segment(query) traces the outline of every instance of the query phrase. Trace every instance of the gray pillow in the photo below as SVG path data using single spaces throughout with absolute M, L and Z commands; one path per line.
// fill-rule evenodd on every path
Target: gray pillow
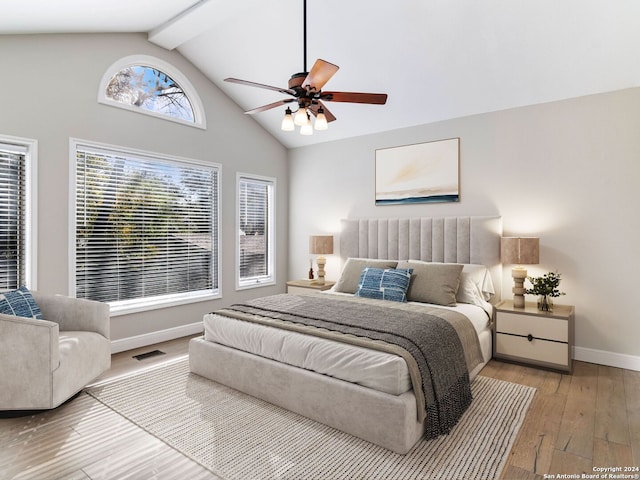
M 358 283 L 362 272 L 365 267 L 382 268 L 395 268 L 398 262 L 394 260 L 384 260 L 360 258 L 348 258 L 343 268 L 341 275 L 339 279 L 334 287 L 334 291 L 338 292 L 355 294 L 358 288 Z
M 412 268 L 413 272 L 411 282 L 408 290 L 407 297 L 408 301 L 413 301 L 433 304 L 445 306 L 457 306 L 456 295 L 460 281 L 460 276 L 464 265 L 460 264 L 428 263 L 406 261 L 398 262 L 397 268 Z

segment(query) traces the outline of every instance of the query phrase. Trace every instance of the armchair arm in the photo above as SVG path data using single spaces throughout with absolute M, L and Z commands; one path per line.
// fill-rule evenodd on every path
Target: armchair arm
M 0 409 L 19 407 L 26 396 L 38 404 L 46 405 L 50 403 L 50 397 L 52 389 L 52 372 L 59 366 L 59 325 L 53 322 L 12 316 L 0 313 L 0 363 L 3 367 L 3 372 L 0 376 Z
M 44 318 L 58 324 L 61 331 L 90 331 L 99 333 L 108 339 L 110 338 L 110 308 L 108 304 L 100 302 L 75 298 L 59 295 L 48 294 L 32 291 L 33 296 L 41 310 Z

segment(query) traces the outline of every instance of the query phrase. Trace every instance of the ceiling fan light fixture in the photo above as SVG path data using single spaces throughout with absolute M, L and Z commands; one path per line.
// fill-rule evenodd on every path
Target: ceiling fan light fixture
M 303 135 L 312 135 L 313 133 L 313 128 L 309 115 L 307 114 L 306 118 L 306 122 L 301 126 L 300 130 L 300 134 Z
M 315 123 L 315 130 L 321 131 L 328 130 L 328 123 L 322 107 L 319 107 L 317 113 Z
M 302 106 L 300 106 L 300 107 L 297 111 L 294 117 L 294 124 L 298 126 L 302 126 L 305 125 L 308 119 L 306 108 Z
M 295 126 L 293 117 L 291 109 L 287 107 L 285 114 L 282 121 L 281 128 L 284 131 L 293 131 L 295 130 Z

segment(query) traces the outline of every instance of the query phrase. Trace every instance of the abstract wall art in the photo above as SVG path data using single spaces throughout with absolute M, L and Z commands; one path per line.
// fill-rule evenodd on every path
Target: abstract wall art
M 459 137 L 437 141 L 375 150 L 375 184 L 376 189 L 375 198 L 376 205 L 389 205 L 423 203 L 450 202 L 459 202 Z

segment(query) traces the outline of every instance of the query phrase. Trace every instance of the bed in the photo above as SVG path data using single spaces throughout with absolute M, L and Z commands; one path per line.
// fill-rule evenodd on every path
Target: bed
M 448 432 L 466 406 L 457 404 L 471 401 L 459 379 L 474 377 L 491 356 L 491 304 L 499 300 L 501 273 L 499 258 L 501 219 L 497 217 L 424 217 L 407 219 L 344 219 L 340 236 L 340 255 L 345 266 L 333 291 L 308 296 L 283 294 L 250 301 L 204 316 L 205 335 L 190 342 L 190 368 L 193 372 L 399 453 L 407 453 L 420 438 Z M 416 348 L 413 341 L 403 345 L 404 333 L 389 340 L 388 323 L 404 324 L 426 314 L 438 329 L 426 350 L 431 357 L 417 362 L 409 350 Z M 365 270 L 371 275 L 410 276 L 407 303 L 368 298 L 360 283 Z M 335 334 L 331 325 L 343 309 L 355 323 Z M 444 354 L 453 350 L 450 339 L 438 335 L 450 335 L 455 330 L 461 349 L 449 360 Z M 441 401 L 446 386 L 447 395 L 454 390 L 461 401 Z M 428 282 L 441 281 L 446 288 L 425 287 L 418 279 Z M 369 339 L 360 336 L 359 329 L 371 327 L 375 332 L 365 334 Z M 454 289 L 452 281 L 452 271 L 459 272 Z M 374 317 L 370 312 L 385 312 Z

